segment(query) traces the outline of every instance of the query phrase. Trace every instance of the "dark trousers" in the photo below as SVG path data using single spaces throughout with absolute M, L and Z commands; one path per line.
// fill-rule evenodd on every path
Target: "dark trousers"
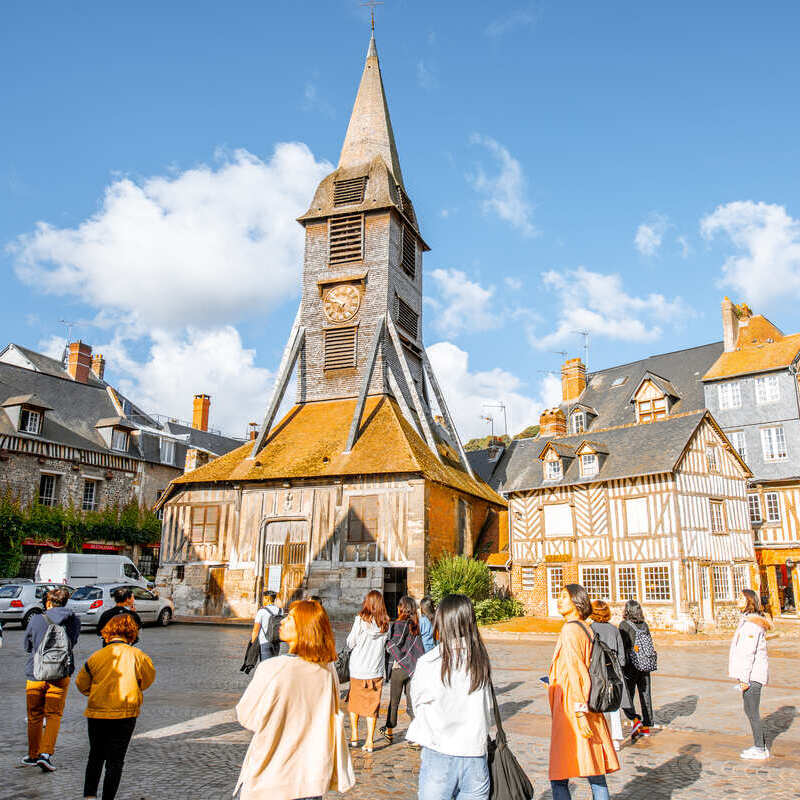
M 105 764 L 105 773 L 102 796 L 103 800 L 114 800 L 119 786 L 126 752 L 136 724 L 136 716 L 118 719 L 88 719 L 88 731 L 90 746 L 90 751 L 85 773 L 84 796 L 96 796 L 101 774 Z
M 412 704 L 409 692 L 409 685 L 411 677 L 405 668 L 395 665 L 392 669 L 390 683 L 390 700 L 388 708 L 385 726 L 390 729 L 395 728 L 397 723 L 397 714 L 402 694 L 405 692 L 407 713 L 412 720 L 414 718 Z
M 625 670 L 624 677 L 630 705 L 622 709 L 630 721 L 640 717 L 644 727 L 650 727 L 653 723 L 653 715 L 651 695 L 651 674 L 647 672 L 641 672 L 637 670 Z M 634 706 L 635 694 L 638 689 L 642 711 L 640 715 L 635 712 Z
M 760 716 L 760 704 L 762 685 L 760 682 L 751 681 L 747 690 L 742 693 L 744 710 L 752 729 L 754 744 L 755 748 L 766 749 L 766 743 Z

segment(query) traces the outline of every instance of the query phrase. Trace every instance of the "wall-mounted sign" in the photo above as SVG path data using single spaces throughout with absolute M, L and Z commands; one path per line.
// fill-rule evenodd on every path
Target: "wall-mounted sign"
M 281 589 L 282 565 L 269 565 L 268 570 L 268 574 L 267 589 L 274 592 L 279 593 Z
M 549 563 L 568 562 L 572 560 L 571 555 L 569 554 L 553 554 L 549 555 L 545 555 L 545 563 Z

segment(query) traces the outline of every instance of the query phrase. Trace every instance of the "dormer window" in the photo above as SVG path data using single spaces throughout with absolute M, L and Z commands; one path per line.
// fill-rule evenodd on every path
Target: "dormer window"
M 599 470 L 599 464 L 597 454 L 593 453 L 582 454 L 580 464 L 582 477 L 589 477 L 597 474 Z
M 561 480 L 563 476 L 563 467 L 560 459 L 555 459 L 545 462 L 545 480 L 552 481 Z
M 128 447 L 128 431 L 118 428 L 114 428 L 112 432 L 111 443 L 111 449 L 119 451 L 127 451 Z
M 40 411 L 25 407 L 22 407 L 20 411 L 20 419 L 19 428 L 20 432 L 36 435 L 40 433 L 41 427 L 42 415 Z
M 571 426 L 573 434 L 578 434 L 584 432 L 586 428 L 586 414 L 582 411 L 574 411 L 571 416 Z
M 162 437 L 160 441 L 160 455 L 162 463 L 173 465 L 175 462 L 175 441 L 164 437 Z
M 637 401 L 636 407 L 637 409 L 637 421 L 640 423 L 647 423 L 666 418 L 667 414 L 667 401 L 666 397 Z
M 9 417 L 14 428 L 20 433 L 31 435 L 38 435 L 42 433 L 44 418 L 47 411 L 52 410 L 52 407 L 46 404 L 35 393 L 7 398 L 0 406 Z
M 666 418 L 669 414 L 671 403 L 678 401 L 680 396 L 677 390 L 669 380 L 650 372 L 646 372 L 640 381 L 638 386 L 633 393 L 629 401 L 635 405 L 636 419 L 637 423 L 649 423 Z

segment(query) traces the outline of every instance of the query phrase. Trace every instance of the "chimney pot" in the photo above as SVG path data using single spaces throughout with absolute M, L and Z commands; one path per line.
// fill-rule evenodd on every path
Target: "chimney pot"
M 193 404 L 193 414 L 192 427 L 199 430 L 208 431 L 210 404 L 210 396 L 205 394 L 195 394 Z
M 98 379 L 103 380 L 105 365 L 105 360 L 102 354 L 97 353 L 92 356 L 91 365 L 91 370 Z
M 74 342 L 69 343 L 67 370 L 71 378 L 77 382 L 83 383 L 87 383 L 92 364 L 92 350 L 91 346 L 79 340 Z
M 257 422 L 250 422 L 248 426 L 248 439 L 253 442 L 257 437 L 259 428 Z
M 586 387 L 586 367 L 580 358 L 573 358 L 564 362 L 561 369 L 562 385 L 562 401 L 565 403 L 570 403 L 578 399 Z

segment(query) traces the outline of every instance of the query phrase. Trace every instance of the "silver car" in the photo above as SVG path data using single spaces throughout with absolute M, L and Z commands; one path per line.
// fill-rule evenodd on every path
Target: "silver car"
M 0 623 L 18 622 L 24 630 L 34 614 L 39 614 L 44 611 L 45 597 L 48 591 L 57 588 L 66 588 L 71 594 L 72 588 L 63 584 L 43 583 L 20 582 L 0 585 Z
M 133 592 L 135 608 L 134 609 L 141 619 L 143 624 L 157 624 L 163 626 L 169 625 L 174 615 L 174 604 L 170 598 L 161 598 L 155 593 L 141 587 L 118 582 L 98 583 L 76 588 L 66 605 L 79 617 L 82 628 L 97 627 L 98 620 L 104 612 L 116 605 L 111 592 L 118 588 L 130 588 Z

